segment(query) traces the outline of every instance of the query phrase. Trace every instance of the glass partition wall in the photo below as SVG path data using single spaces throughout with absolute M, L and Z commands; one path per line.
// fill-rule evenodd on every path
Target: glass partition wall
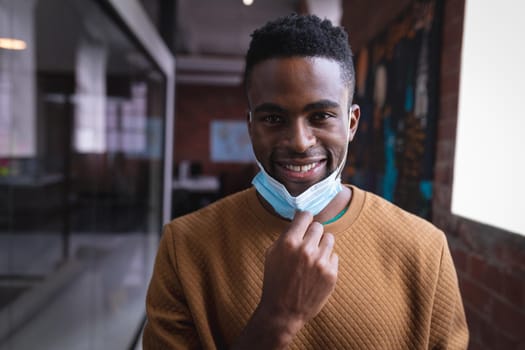
M 163 167 L 166 121 L 166 75 L 107 11 L 110 7 L 107 3 L 83 0 L 0 0 L 0 349 L 127 349 L 144 319 L 144 299 L 157 237 L 161 230 L 163 206 Z

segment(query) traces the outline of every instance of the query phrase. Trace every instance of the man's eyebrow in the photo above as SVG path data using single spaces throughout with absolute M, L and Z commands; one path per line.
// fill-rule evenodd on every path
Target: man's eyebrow
M 285 113 L 286 111 L 285 109 L 278 105 L 273 103 L 264 103 L 255 107 L 254 112 L 281 113 Z
M 309 104 L 304 107 L 302 110 L 306 112 L 314 110 L 318 110 L 336 108 L 340 108 L 340 106 L 337 102 L 330 100 L 325 99 L 323 100 L 317 101 Z
M 304 112 L 307 112 L 315 110 L 319 110 L 335 108 L 340 108 L 340 105 L 336 102 L 328 99 L 324 99 L 306 105 L 303 109 Z M 282 107 L 276 104 L 272 103 L 264 103 L 255 107 L 254 112 L 278 113 L 286 113 L 286 110 Z

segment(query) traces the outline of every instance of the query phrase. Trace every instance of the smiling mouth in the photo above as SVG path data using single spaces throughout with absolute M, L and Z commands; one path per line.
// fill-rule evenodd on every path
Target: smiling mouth
M 319 163 L 320 162 L 316 162 L 312 163 L 303 165 L 283 164 L 284 168 L 297 173 L 305 173 L 316 167 Z
M 281 163 L 278 163 L 280 171 L 278 169 L 278 175 L 282 180 L 293 181 L 293 182 L 298 181 L 302 182 L 307 181 L 312 181 L 317 178 L 324 167 L 326 160 L 324 159 L 318 159 L 316 160 L 310 160 L 310 162 L 295 162 L 285 161 Z
M 275 179 L 284 185 L 292 196 L 296 196 L 305 191 L 308 186 L 310 186 L 319 181 L 325 176 L 327 160 L 323 158 L 316 159 L 305 160 L 307 159 L 296 160 L 290 159 L 274 163 L 276 166 L 274 169 Z

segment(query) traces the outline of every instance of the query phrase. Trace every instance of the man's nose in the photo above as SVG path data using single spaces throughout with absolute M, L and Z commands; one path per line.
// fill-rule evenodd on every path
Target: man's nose
M 287 140 L 291 149 L 298 153 L 303 153 L 309 149 L 310 147 L 314 146 L 316 142 L 316 138 L 311 127 L 303 121 L 297 121 L 289 127 Z

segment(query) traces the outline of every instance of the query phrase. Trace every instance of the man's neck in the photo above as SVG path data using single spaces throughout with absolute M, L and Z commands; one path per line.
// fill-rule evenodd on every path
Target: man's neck
M 351 199 L 352 193 L 351 189 L 345 186 L 343 186 L 341 191 L 334 198 L 320 213 L 314 216 L 314 220 L 321 223 L 327 222 L 335 217 L 349 205 Z

